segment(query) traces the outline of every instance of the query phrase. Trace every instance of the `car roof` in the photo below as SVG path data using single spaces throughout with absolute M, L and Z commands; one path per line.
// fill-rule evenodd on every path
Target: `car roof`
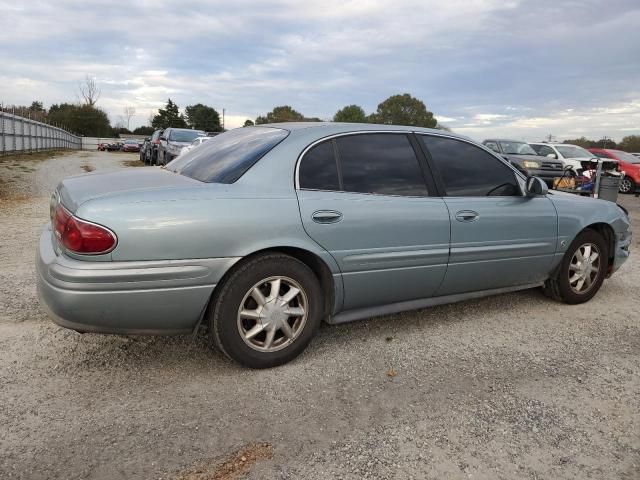
M 370 132 L 373 131 L 408 131 L 424 133 L 433 133 L 467 140 L 471 139 L 466 136 L 443 130 L 412 126 L 379 124 L 359 123 L 327 122 L 284 122 L 278 123 L 262 124 L 243 128 L 258 128 L 263 127 L 278 128 L 292 132 L 301 131 L 321 135 L 327 134 L 348 133 L 362 131 Z
M 558 143 L 556 142 L 553 143 L 545 142 L 528 142 L 529 144 L 534 145 L 538 145 L 557 146 L 572 146 L 574 147 L 585 148 L 575 144 Z

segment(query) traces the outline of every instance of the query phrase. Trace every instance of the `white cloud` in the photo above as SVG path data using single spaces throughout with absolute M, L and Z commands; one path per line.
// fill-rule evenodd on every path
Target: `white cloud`
M 138 109 L 134 124 L 147 123 L 147 112 L 162 106 L 169 96 L 181 106 L 201 102 L 228 111 L 228 126 L 238 125 L 281 104 L 288 104 L 307 115 L 329 118 L 342 106 L 357 102 L 369 113 L 388 95 L 409 92 L 422 99 L 441 122 L 464 133 L 492 132 L 534 136 L 547 129 L 586 135 L 600 133 L 615 137 L 636 130 L 639 67 L 636 45 L 640 44 L 640 5 L 634 0 L 571 2 L 510 0 L 415 0 L 395 1 L 329 0 L 319 1 L 279 0 L 220 2 L 199 0 L 126 2 L 99 0 L 90 4 L 76 0 L 20 2 L 0 0 L 0 29 L 3 33 L 3 48 L 0 52 L 1 102 L 27 104 L 36 98 L 49 104 L 75 100 L 78 82 L 88 73 L 95 76 L 103 89 L 99 104 L 115 120 L 127 104 Z M 540 18 L 553 18 L 553 28 L 538 28 Z

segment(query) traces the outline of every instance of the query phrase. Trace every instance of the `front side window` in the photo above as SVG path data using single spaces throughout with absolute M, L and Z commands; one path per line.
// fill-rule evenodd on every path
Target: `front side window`
M 521 196 L 521 191 L 515 173 L 506 165 L 482 149 L 466 142 L 450 138 L 420 135 L 419 138 L 431 156 L 444 184 L 447 196 Z
M 261 158 L 285 138 L 289 132 L 283 129 L 266 127 L 251 127 L 234 129 L 213 137 L 205 142 L 201 147 L 192 149 L 188 152 L 167 164 L 166 169 L 200 181 L 210 183 L 233 183 Z
M 405 134 L 360 134 L 335 138 L 338 152 L 338 157 L 344 191 L 352 192 L 410 196 L 426 196 L 427 192 L 424 177 L 415 153 L 408 138 Z

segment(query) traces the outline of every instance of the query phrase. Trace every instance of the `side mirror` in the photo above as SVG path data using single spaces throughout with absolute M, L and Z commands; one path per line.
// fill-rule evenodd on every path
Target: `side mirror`
M 548 187 L 545 181 L 540 178 L 535 176 L 527 177 L 526 184 L 526 192 L 527 196 L 537 196 L 546 195 L 548 192 Z
M 550 153 L 545 156 L 549 158 L 557 159 L 557 155 L 554 153 Z

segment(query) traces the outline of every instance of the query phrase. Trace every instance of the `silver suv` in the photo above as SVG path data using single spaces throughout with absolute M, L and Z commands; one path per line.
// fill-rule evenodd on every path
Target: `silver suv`
M 160 142 L 158 146 L 157 161 L 159 165 L 165 165 L 171 161 L 181 153 L 183 147 L 190 145 L 195 138 L 202 136 L 206 136 L 205 132 L 201 130 L 196 130 L 180 128 L 166 128 L 160 137 Z

